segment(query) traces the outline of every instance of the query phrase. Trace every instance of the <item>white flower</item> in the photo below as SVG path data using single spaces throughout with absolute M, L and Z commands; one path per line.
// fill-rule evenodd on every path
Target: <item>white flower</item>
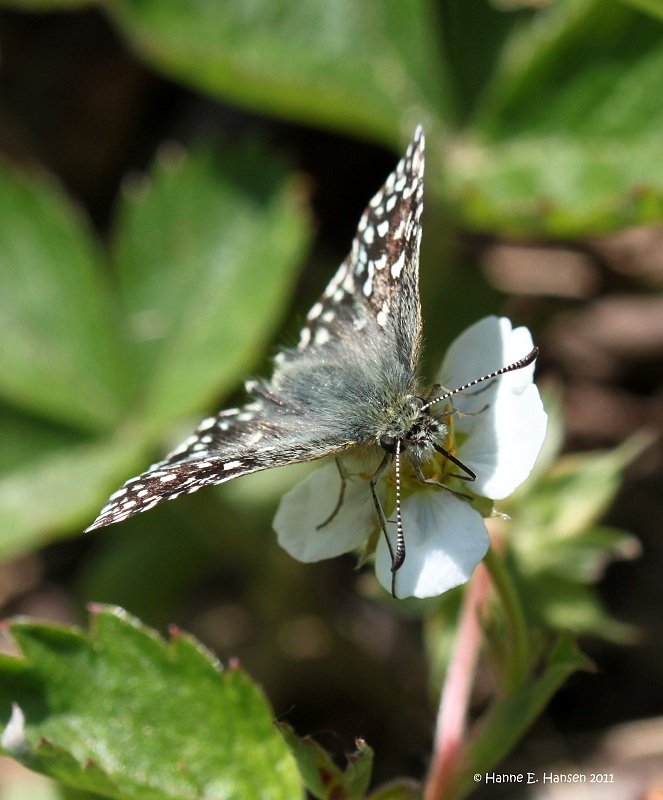
M 481 385 L 477 391 L 454 396 L 454 406 L 461 412 L 443 420 L 448 423 L 450 435 L 448 449 L 477 476 L 474 482 L 465 482 L 453 477 L 463 472 L 441 456 L 433 464 L 435 477 L 458 493 L 498 500 L 507 497 L 527 478 L 533 467 L 545 435 L 547 419 L 533 378 L 534 364 Z M 433 597 L 467 581 L 489 547 L 488 533 L 481 514 L 463 496 L 408 480 L 409 464 L 403 459 L 404 498 L 401 511 L 406 545 L 406 560 L 397 572 L 393 588 L 397 597 Z M 353 474 L 344 464 L 346 486 L 342 504 L 333 517 L 342 484 L 337 464 L 330 461 L 283 496 L 274 520 L 279 543 L 296 559 L 310 563 L 361 548 L 378 524 L 368 482 L 372 473 Z M 513 329 L 508 318 L 487 317 L 471 326 L 454 341 L 448 351 L 437 379 L 446 388 L 454 389 L 526 356 L 533 347 L 530 331 L 524 327 Z M 382 535 L 375 551 L 375 568 L 379 582 L 391 592 L 392 588 L 391 555 Z M 388 476 L 377 484 L 378 494 L 387 511 L 393 511 L 393 487 Z

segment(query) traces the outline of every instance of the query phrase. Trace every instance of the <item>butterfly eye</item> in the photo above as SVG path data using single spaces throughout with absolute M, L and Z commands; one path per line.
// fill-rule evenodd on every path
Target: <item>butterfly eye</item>
M 386 451 L 390 453 L 395 453 L 396 447 L 397 437 L 392 435 L 387 434 L 381 437 L 380 442 L 381 447 Z

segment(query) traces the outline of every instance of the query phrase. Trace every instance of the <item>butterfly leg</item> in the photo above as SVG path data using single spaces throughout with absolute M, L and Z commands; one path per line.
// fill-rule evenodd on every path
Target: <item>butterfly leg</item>
M 490 404 L 487 404 L 478 410 L 473 412 L 464 411 L 454 406 L 443 412 L 438 412 L 436 416 L 441 419 L 452 417 L 474 417 L 479 416 L 484 413 L 490 408 Z
M 478 416 L 486 412 L 490 408 L 490 404 L 487 404 L 480 409 L 474 412 L 463 411 L 459 409 L 454 407 L 454 408 L 450 415 L 454 415 L 460 417 L 471 417 Z
M 442 412 L 437 412 L 437 416 L 444 418 L 453 416 L 464 417 L 469 417 L 478 416 L 486 412 L 491 404 L 487 404 L 477 411 L 471 412 L 464 411 L 452 405 L 450 409 Z M 480 388 L 472 392 L 459 393 L 457 397 L 474 397 L 481 394 L 494 385 L 495 381 L 493 380 Z M 449 390 L 443 385 L 438 383 L 432 387 L 426 399 L 428 401 L 441 393 L 448 393 Z
M 473 412 L 463 411 L 455 406 L 451 405 L 449 409 L 441 412 L 436 412 L 436 416 L 441 419 L 451 417 L 471 417 L 478 416 L 486 412 L 489 408 L 491 404 L 487 404 L 478 410 Z M 464 395 L 458 395 L 461 397 L 469 397 L 477 395 L 486 390 L 483 388 L 472 393 L 468 393 Z M 432 389 L 443 388 L 440 384 L 436 384 Z
M 402 564 L 405 558 L 405 549 L 402 534 L 402 525 L 400 518 L 399 476 L 397 479 L 397 513 L 399 534 L 398 534 L 396 550 L 394 549 L 387 532 L 387 520 L 383 509 L 375 488 L 378 481 L 392 462 L 394 458 L 394 454 L 386 452 L 382 461 L 371 479 L 369 483 L 373 500 L 380 526 L 384 535 L 389 551 L 392 563 L 392 572 L 395 572 Z M 400 455 L 400 446 L 397 451 L 399 457 Z
M 392 584 L 391 588 L 392 596 L 396 599 L 396 573 L 404 563 L 406 554 L 401 511 L 401 473 L 400 460 L 402 440 L 396 438 L 394 454 L 387 452 L 371 480 L 370 485 L 373 500 L 380 523 L 389 551 L 392 563 L 391 569 L 392 575 Z M 387 520 L 375 489 L 376 483 L 394 459 L 396 466 L 396 516 L 397 532 L 396 547 L 393 546 L 387 532 Z
M 436 480 L 431 478 L 426 478 L 419 465 L 414 465 L 415 473 L 419 481 L 422 483 L 442 488 L 460 499 L 471 500 L 471 496 L 461 492 L 459 492 Z M 455 474 L 452 475 L 455 477 L 467 480 L 472 480 L 471 478 Z
M 465 475 L 454 474 L 453 476 L 463 480 L 470 481 L 476 480 L 476 474 L 462 462 L 440 445 L 435 444 L 434 446 L 435 450 L 466 473 Z
M 326 520 L 316 526 L 316 530 L 320 530 L 328 525 L 335 517 L 343 505 L 347 481 L 347 478 L 343 470 L 340 462 L 338 458 L 335 458 L 335 462 L 338 470 L 341 481 L 341 486 L 339 496 L 336 504 L 333 510 Z

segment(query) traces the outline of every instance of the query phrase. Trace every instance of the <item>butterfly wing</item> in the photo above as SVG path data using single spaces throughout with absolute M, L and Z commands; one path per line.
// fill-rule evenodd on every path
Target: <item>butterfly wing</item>
M 350 252 L 329 284 L 320 300 L 309 312 L 299 345 L 300 351 L 325 345 L 351 336 L 353 345 L 375 347 L 373 328 L 377 326 L 378 339 L 389 352 L 389 358 L 397 358 L 408 371 L 415 372 L 418 363 L 421 341 L 421 312 L 418 281 L 423 197 L 424 153 L 425 141 L 423 129 L 419 126 L 404 156 L 364 211 Z
M 255 400 L 241 408 L 226 410 L 204 421 L 181 446 L 113 494 L 89 530 L 120 521 L 153 507 L 157 503 L 260 470 L 320 458 L 372 440 L 375 407 L 385 404 L 396 383 L 401 391 L 408 391 L 416 369 L 421 339 L 421 317 L 418 287 L 418 262 L 421 233 L 420 219 L 423 200 L 424 136 L 420 126 L 401 161 L 363 214 L 350 252 L 320 299 L 309 312 L 298 347 L 278 354 L 272 379 L 268 382 L 248 382 L 247 389 Z M 395 379 L 393 365 L 401 366 Z
M 297 414 L 282 411 L 276 413 L 268 407 L 270 400 L 262 398 L 243 407 L 225 410 L 203 421 L 192 435 L 161 461 L 154 464 L 144 473 L 127 481 L 124 486 L 111 496 L 95 521 L 86 530 L 91 530 L 124 520 L 138 513 L 149 510 L 162 501 L 175 499 L 181 495 L 194 492 L 206 486 L 221 484 L 237 477 L 270 468 L 315 459 L 344 449 L 346 442 L 323 441 L 317 436 L 303 437 Z

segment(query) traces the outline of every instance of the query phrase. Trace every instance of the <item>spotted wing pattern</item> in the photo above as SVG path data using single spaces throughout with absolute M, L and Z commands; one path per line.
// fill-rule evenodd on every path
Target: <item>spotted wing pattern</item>
M 421 339 L 421 313 L 418 282 L 423 202 L 424 151 L 425 143 L 423 129 L 419 126 L 403 158 L 371 201 L 362 215 L 350 252 L 329 284 L 319 301 L 311 308 L 301 335 L 299 349 L 324 345 L 336 337 L 361 334 L 369 319 L 374 320 L 390 345 L 397 349 L 391 353 L 412 371 L 417 368 Z
M 345 421 L 359 386 L 344 362 L 350 361 L 376 383 L 382 376 L 374 367 L 378 355 L 400 363 L 407 374 L 415 373 L 422 331 L 418 287 L 418 261 L 421 232 L 420 219 L 423 203 L 424 136 L 420 126 L 401 161 L 363 213 L 350 252 L 320 299 L 309 312 L 298 347 L 281 352 L 275 360 L 275 369 L 271 382 L 248 381 L 246 387 L 253 400 L 241 408 L 229 409 L 203 421 L 194 433 L 175 450 L 113 494 L 88 530 L 122 521 L 161 502 L 267 468 L 311 460 L 335 453 L 357 444 L 360 437 Z
M 225 410 L 203 421 L 192 435 L 160 462 L 154 464 L 142 474 L 129 480 L 110 497 L 97 518 L 87 531 L 124 520 L 140 512 L 149 510 L 162 501 L 175 499 L 183 494 L 192 493 L 203 487 L 220 484 L 237 477 L 273 467 L 319 458 L 345 448 L 344 443 L 303 436 L 297 421 L 302 416 L 299 409 L 275 412 L 269 400 L 263 398 L 239 408 Z

